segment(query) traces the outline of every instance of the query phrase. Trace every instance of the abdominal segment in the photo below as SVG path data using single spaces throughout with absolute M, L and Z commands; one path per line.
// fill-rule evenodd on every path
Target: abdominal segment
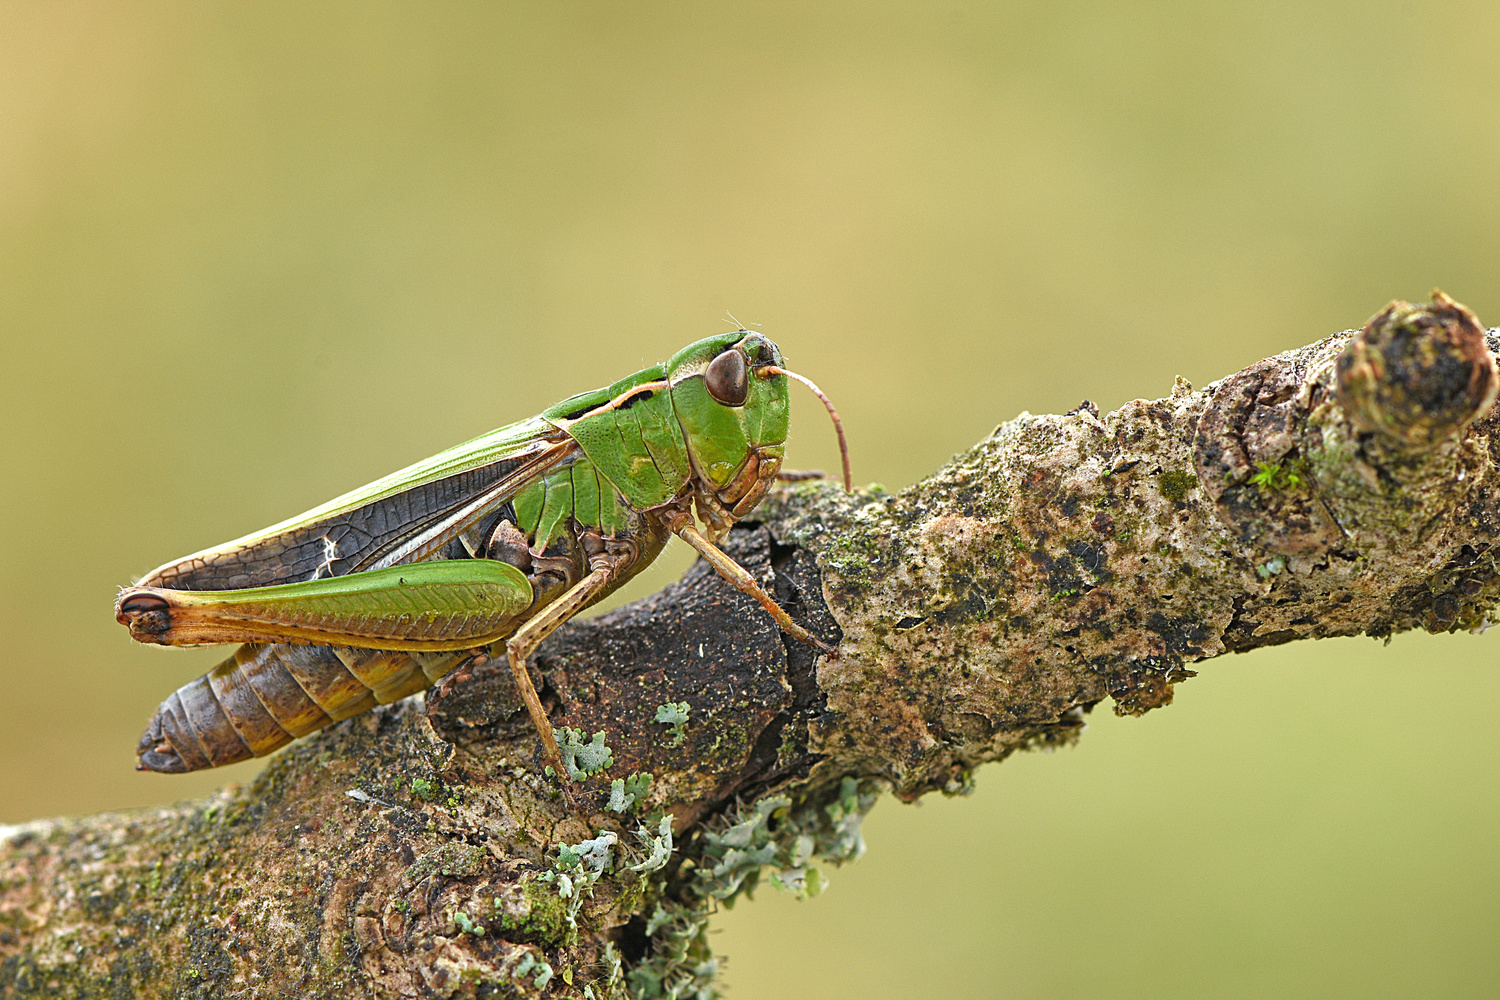
M 203 676 L 183 686 L 161 705 L 138 746 L 138 769 L 172 773 L 215 767 L 269 754 L 290 741 L 335 722 L 426 689 L 465 659 L 468 652 L 412 653 L 342 647 L 252 643 L 240 646 L 234 654 Z

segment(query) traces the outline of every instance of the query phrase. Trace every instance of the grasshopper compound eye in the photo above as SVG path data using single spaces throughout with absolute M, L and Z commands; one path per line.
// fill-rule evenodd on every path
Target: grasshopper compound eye
M 720 354 L 709 366 L 704 377 L 705 386 L 712 397 L 723 405 L 735 407 L 742 406 L 748 397 L 748 369 L 744 356 L 738 350 L 730 349 Z

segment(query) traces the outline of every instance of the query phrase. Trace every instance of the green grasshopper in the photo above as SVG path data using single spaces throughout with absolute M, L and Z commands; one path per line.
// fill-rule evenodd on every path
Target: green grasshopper
M 525 662 L 549 633 L 635 575 L 658 555 L 672 534 L 686 541 L 733 586 L 756 599 L 787 634 L 827 654 L 836 652 L 793 620 L 716 542 L 763 498 L 780 471 L 789 422 L 788 377 L 804 382 L 826 406 L 839 436 L 846 490 L 851 488 L 847 450 L 836 410 L 814 383 L 784 368 L 778 347 L 763 335 L 743 329 L 692 343 L 663 364 L 644 369 L 608 387 L 569 398 L 533 417 L 471 440 L 265 530 L 166 564 L 119 593 L 115 616 L 138 642 L 166 645 L 245 643 L 230 658 L 170 696 L 159 709 L 138 746 L 138 769 L 173 773 L 219 766 L 263 755 L 324 726 L 423 690 L 462 664 L 504 654 L 550 761 L 560 776 L 569 774 Z

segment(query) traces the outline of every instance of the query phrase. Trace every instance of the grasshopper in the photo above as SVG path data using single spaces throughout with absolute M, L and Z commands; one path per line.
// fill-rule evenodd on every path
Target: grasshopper
M 207 674 L 181 687 L 161 705 L 138 745 L 138 769 L 177 773 L 263 756 L 326 725 L 422 691 L 460 665 L 503 653 L 548 757 L 560 777 L 568 776 L 551 724 L 526 667 L 527 659 L 552 631 L 644 569 L 674 534 L 688 543 L 733 586 L 756 599 L 788 635 L 829 655 L 836 651 L 794 621 L 716 542 L 759 503 L 780 472 L 789 421 L 788 378 L 802 381 L 823 401 L 838 432 L 846 489 L 852 489 L 843 430 L 833 405 L 811 381 L 784 368 L 779 348 L 763 335 L 742 329 L 693 343 L 669 359 L 598 390 L 573 396 L 532 417 L 473 439 L 267 529 L 168 563 L 119 593 L 115 616 L 139 642 L 164 645 L 245 644 Z

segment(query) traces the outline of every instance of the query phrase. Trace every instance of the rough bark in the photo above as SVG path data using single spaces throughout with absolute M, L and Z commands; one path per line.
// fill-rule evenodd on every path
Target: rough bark
M 556 725 L 604 735 L 614 761 L 570 802 L 544 773 L 537 740 L 505 671 L 479 665 L 431 695 L 343 723 L 282 753 L 253 784 L 192 805 L 11 828 L 0 856 L 0 994 L 17 997 L 688 996 L 711 991 L 715 963 L 702 935 L 708 909 L 762 877 L 816 892 L 818 858 L 837 863 L 859 853 L 858 821 L 882 789 L 909 800 L 931 791 L 965 792 L 972 768 L 1024 748 L 1075 740 L 1087 712 L 1106 698 L 1131 715 L 1167 704 L 1191 663 L 1306 637 L 1486 628 L 1500 588 L 1492 546 L 1500 526 L 1494 356 L 1500 346 L 1463 308 L 1438 295 L 1430 307 L 1395 303 L 1365 327 L 1264 361 L 1196 392 L 1182 380 L 1168 399 L 1133 401 L 1103 418 L 1088 402 L 1064 416 L 1019 416 L 910 490 L 845 495 L 824 481 L 784 487 L 731 536 L 729 548 L 811 629 L 841 647 L 835 660 L 783 639 L 757 607 L 700 565 L 658 595 L 556 634 L 532 664 Z

